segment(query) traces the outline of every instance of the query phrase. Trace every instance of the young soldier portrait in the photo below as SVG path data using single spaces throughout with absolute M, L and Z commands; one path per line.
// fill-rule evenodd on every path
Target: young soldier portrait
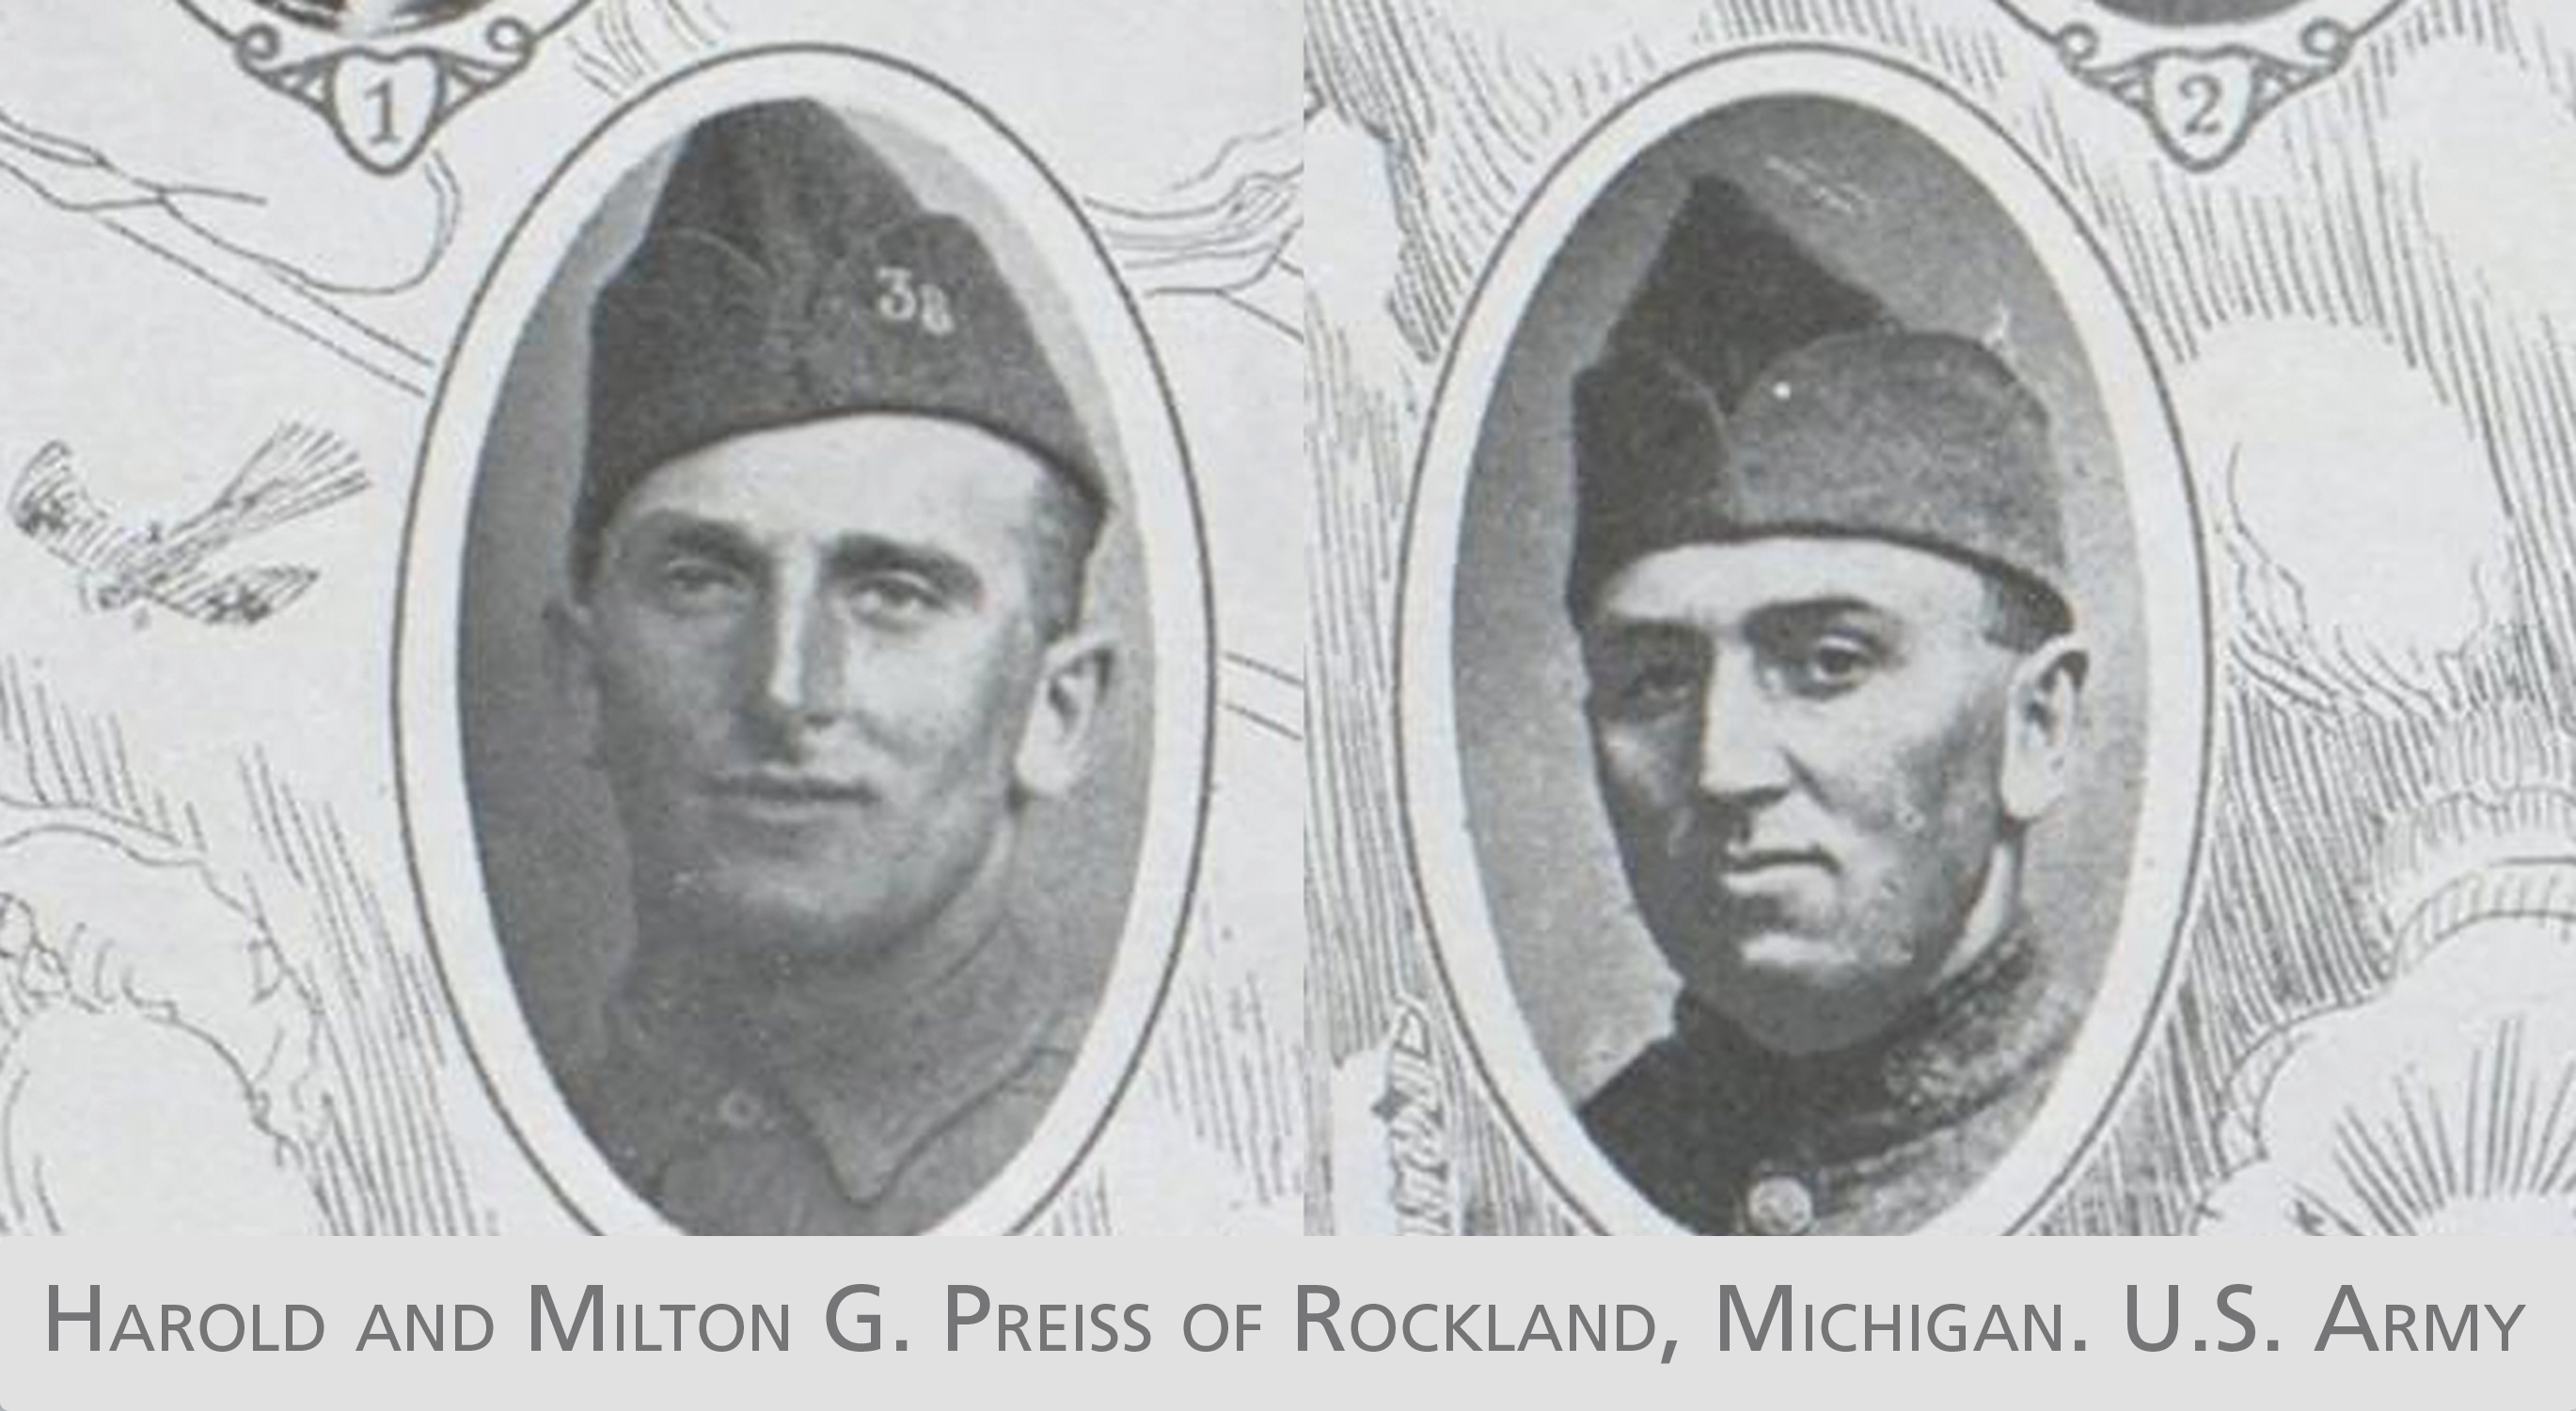
M 589 764 L 603 777 L 630 863 L 635 943 L 606 1003 L 598 1053 L 558 1069 L 572 1111 L 627 1184 L 679 1228 L 708 1234 L 910 1233 L 935 1226 L 989 1182 L 1025 1143 L 1058 1090 L 1089 1014 L 1054 973 L 1052 948 L 1017 913 L 1010 884 L 1029 806 L 1079 785 L 1118 652 L 1086 619 L 1085 571 L 1111 506 L 1105 475 L 1024 307 L 977 228 L 920 202 L 898 171 L 819 104 L 780 101 L 708 119 L 684 140 L 635 250 L 601 289 L 591 313 L 588 431 L 570 547 L 570 590 L 549 615 L 555 666 Z

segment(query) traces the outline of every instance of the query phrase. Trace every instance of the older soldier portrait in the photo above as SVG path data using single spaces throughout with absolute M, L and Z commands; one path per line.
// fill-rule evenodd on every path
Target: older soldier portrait
M 1565 601 L 1579 644 L 1592 763 L 1634 910 L 1680 986 L 1670 1028 L 1580 1106 L 1583 1129 L 1632 1185 L 1672 1219 L 1702 1233 L 1899 1233 L 1941 1213 L 1993 1166 L 2030 1120 L 2073 1036 L 2084 994 L 2023 903 L 2027 835 L 2060 800 L 2083 735 L 2088 662 L 2067 566 L 2051 415 L 2008 361 L 1974 338 L 1907 328 L 1868 290 L 1803 247 L 1738 184 L 1711 175 L 1693 183 L 1604 343 L 1572 387 L 1575 523 Z
M 940 1223 L 994 1177 L 1030 1136 L 1064 1077 L 1085 1021 L 1008 886 L 1031 804 L 1077 788 L 1116 659 L 1112 643 L 1085 621 L 1085 570 L 1110 509 L 1105 477 L 1025 309 L 976 227 L 922 203 L 894 168 L 824 107 L 789 101 L 708 119 L 684 140 L 633 252 L 602 287 L 591 313 L 589 416 L 565 599 L 550 614 L 555 668 L 591 765 L 604 779 L 630 862 L 635 944 L 606 1004 L 599 1053 L 560 1075 L 573 1112 L 628 1185 L 681 1229 L 724 1234 L 913 1233 Z

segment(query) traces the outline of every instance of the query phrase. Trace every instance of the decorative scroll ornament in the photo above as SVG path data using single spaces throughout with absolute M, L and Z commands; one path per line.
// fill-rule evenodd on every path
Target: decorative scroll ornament
M 2366 34 L 2405 0 L 1999 0 L 2014 16 L 2049 42 L 2072 73 L 2140 112 L 2169 156 L 2196 173 L 2215 169 L 2240 151 L 2260 121 L 2288 98 L 2338 73 Z
M 523 71 L 544 39 L 590 0 L 179 0 L 192 15 L 230 43 L 236 61 L 249 76 L 321 115 L 351 159 L 379 176 L 399 173 L 423 152 L 440 127 L 471 102 Z

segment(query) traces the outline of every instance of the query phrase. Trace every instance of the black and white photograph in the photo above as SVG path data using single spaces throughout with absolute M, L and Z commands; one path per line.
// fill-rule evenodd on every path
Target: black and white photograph
M 1148 0 L 851 5 L 838 0 L 135 0 L 9 7 L 0 29 L 0 829 L 0 1234 L 216 1233 L 2409 1234 L 2563 1229 L 2576 1187 L 2576 974 L 2576 589 L 2576 295 L 2556 193 L 2576 185 L 2576 28 L 2545 0 Z
M 1442 395 L 1461 439 L 1433 438 L 1425 478 L 1463 470 L 1455 520 L 1416 509 L 1407 589 L 1448 599 L 1434 629 L 1416 600 L 1405 670 L 1410 828 L 1424 860 L 1432 923 L 1469 1036 L 1499 1075 L 1533 1049 L 1550 1091 L 1503 1090 L 1506 1103 L 1570 1108 L 1584 1145 L 1670 1227 L 1707 1234 L 1894 1233 L 2018 1218 L 2112 1098 L 2103 1067 L 2140 1037 L 2143 1005 L 2170 961 L 2180 878 L 2135 866 L 2145 811 L 2178 807 L 2144 788 L 2151 750 L 2192 767 L 2191 654 L 2151 651 L 2142 593 L 2197 599 L 2194 565 L 2142 561 L 2135 507 L 2165 505 L 2180 483 L 2159 421 L 2113 423 L 2155 386 L 2103 391 L 2091 349 L 2130 336 L 2124 324 L 2079 328 L 2060 281 L 2091 295 L 2099 271 L 2051 269 L 2001 199 L 1939 141 L 1865 100 L 1781 93 L 1717 105 L 1624 154 L 1560 233 L 1548 219 L 1618 145 L 1586 147 L 1498 261 Z M 1501 959 L 1502 994 L 1453 961 L 1490 947 Z
M 586 299 L 586 330 L 535 330 L 486 457 L 479 548 L 502 614 L 543 618 L 543 672 L 528 671 L 470 615 L 459 687 L 496 911 L 522 992 L 573 1110 L 628 1183 L 680 1227 L 704 1233 L 912 1233 L 940 1223 L 1014 1157 L 1063 1085 L 1121 925 L 1142 800 L 1138 714 L 1118 701 L 1153 680 L 1132 579 L 1092 588 L 1101 537 L 1122 496 L 1116 440 L 1088 431 L 1021 295 L 974 223 L 923 199 L 889 159 L 821 101 L 780 99 L 715 115 L 680 139 L 626 249 Z M 578 467 L 562 538 L 563 590 L 533 614 L 502 576 L 528 567 L 515 535 L 540 519 L 518 495 L 556 467 Z M 622 858 L 623 881 L 589 886 L 566 841 Z M 583 349 L 576 369 L 542 361 L 554 347 Z M 606 809 L 572 812 L 594 784 Z
M 1019 1161 L 1045 1127 L 1097 1127 L 1101 1092 L 1067 1097 L 1088 1040 L 1102 1039 L 1095 1069 L 1123 1075 L 1138 1041 L 1133 1019 L 1094 1024 L 1111 985 L 1146 995 L 1164 983 L 1197 827 L 1195 759 L 1155 757 L 1205 724 L 1157 730 L 1156 707 L 1187 709 L 1207 663 L 1157 655 L 1191 639 L 1195 597 L 1175 594 L 1176 628 L 1159 629 L 1144 554 L 1175 522 L 1139 481 L 1175 473 L 1169 433 L 1132 414 L 1151 368 L 1118 363 L 1136 335 L 1082 325 L 1104 305 L 1070 284 L 1005 188 L 927 132 L 817 95 L 739 100 L 696 118 L 615 181 L 546 279 L 499 380 L 464 533 L 454 687 L 467 805 L 502 970 L 546 1081 L 501 1058 L 562 1146 L 555 1101 L 621 1186 L 673 1230 L 708 1234 L 912 1234 L 946 1226 Z M 1160 547 L 1184 567 L 1196 550 L 1186 537 Z M 486 1041 L 524 1059 L 516 1035 Z
M 2568 814 L 2568 273 L 2544 257 L 2542 174 L 2566 164 L 2565 27 L 2533 6 L 2427 0 L 2168 5 L 2022 0 L 1948 8 L 1650 1 L 1599 27 L 1539 4 L 1310 5 L 1308 198 L 1342 233 L 1313 265 L 1318 542 L 1317 1043 L 1329 1071 L 1336 1231 L 2411 1235 L 2565 1230 Z

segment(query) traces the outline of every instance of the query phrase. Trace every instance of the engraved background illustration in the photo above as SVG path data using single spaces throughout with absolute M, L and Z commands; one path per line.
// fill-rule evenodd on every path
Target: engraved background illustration
M 1621 101 L 1688 65 L 1752 46 L 1807 41 L 1919 69 L 1984 111 L 2066 197 L 2106 251 L 2168 382 L 2196 492 L 2214 601 L 2212 756 L 2183 973 L 2103 1138 L 2035 1231 L 2360 1233 L 2567 1228 L 2576 1162 L 2560 1100 L 2576 1073 L 2561 1041 L 2576 994 L 2561 978 L 2575 835 L 2564 789 L 2576 721 L 2576 599 L 2566 569 L 2576 537 L 2576 381 L 2558 332 L 2576 308 L 2576 279 L 2551 252 L 2558 193 L 2576 179 L 2575 34 L 2548 6 L 2504 0 L 2414 0 L 2389 10 L 2332 77 L 2285 97 L 2217 167 L 2189 171 L 2116 96 L 2083 83 L 2003 5 L 1922 6 L 1877 0 L 1642 0 L 1588 9 L 1428 0 L 1313 0 L 1306 39 L 1313 459 L 1319 476 L 1310 899 L 1319 940 L 1310 987 L 1319 1126 L 1334 1143 L 1308 1199 L 1314 1224 L 1343 1230 L 1574 1231 L 1582 1222 L 1513 1140 L 1460 1044 L 1420 914 L 1395 802 L 1390 694 L 1400 538 L 1433 387 L 1479 273 L 1543 172 Z
M 1622 101 L 1688 66 L 1756 46 L 1829 45 L 1921 71 L 1985 113 L 2061 193 L 2101 245 L 2166 379 L 2194 487 L 2214 609 L 2212 749 L 2181 975 L 2103 1138 L 2033 1229 L 2053 1233 L 2565 1231 L 2576 1201 L 2576 361 L 2576 276 L 2561 239 L 2576 177 L 2576 20 L 2551 0 L 2396 0 L 2333 62 L 2238 72 L 2273 84 L 2209 161 L 2188 165 L 2107 75 L 2084 72 L 2002 0 L 1598 0 L 1125 0 L 1095 9 L 1037 0 L 589 0 L 396 172 L 368 171 L 313 112 L 259 83 L 178 0 L 92 0 L 0 14 L 0 478 L 65 447 L 83 490 L 122 527 L 180 526 L 210 507 L 282 426 L 314 427 L 351 452 L 368 488 L 225 546 L 210 565 L 309 567 L 312 590 L 262 622 L 207 623 L 152 600 L 116 602 L 29 531 L 0 528 L 0 1032 L 0 1232 L 556 1233 L 572 1224 L 506 1128 L 447 1011 L 406 860 L 389 710 L 398 567 L 427 418 L 463 315 L 511 223 L 561 157 L 622 103 L 685 68 L 773 43 L 832 41 L 892 54 L 982 98 L 1077 195 L 1146 319 L 1189 446 L 1213 569 L 1220 666 L 1207 843 L 1181 960 L 1123 1104 L 1034 1231 L 1576 1232 L 1583 1224 L 1501 1122 L 1440 983 L 1398 814 L 1392 700 L 1399 558 L 1433 392 L 1478 278 L 1544 172 Z
M 307 564 L 319 575 L 306 597 L 257 625 L 207 625 L 148 601 L 111 607 L 29 533 L 0 529 L 0 700 L 0 1232 L 559 1232 L 572 1226 L 504 1125 L 446 1008 L 404 853 L 389 714 L 396 584 L 426 418 L 462 317 L 510 225 L 560 159 L 624 101 L 690 66 L 783 43 L 856 45 L 916 65 L 985 100 L 1076 196 L 1144 316 L 1196 467 L 1222 653 L 1204 851 L 1179 965 L 1117 1114 L 1030 1230 L 1060 1233 L 1296 1229 L 1306 1153 L 1296 1057 L 1304 948 L 1292 883 L 1301 792 L 1302 557 L 1303 482 L 1293 462 L 1300 345 L 1288 261 L 1298 230 L 1291 13 L 1271 4 L 1168 0 L 1075 25 L 1044 4 L 948 8 L 761 0 L 592 0 L 546 37 L 523 71 L 449 116 L 416 162 L 382 176 L 351 162 L 325 125 L 255 82 L 174 0 L 118 0 L 73 11 L 14 7 L 0 23 L 0 227 L 14 256 L 1 276 L 0 466 L 12 477 L 59 441 L 96 504 L 136 528 L 184 523 L 285 423 L 316 426 L 352 449 L 368 491 L 245 539 L 211 562 Z M 166 101 L 131 102 L 138 74 Z

